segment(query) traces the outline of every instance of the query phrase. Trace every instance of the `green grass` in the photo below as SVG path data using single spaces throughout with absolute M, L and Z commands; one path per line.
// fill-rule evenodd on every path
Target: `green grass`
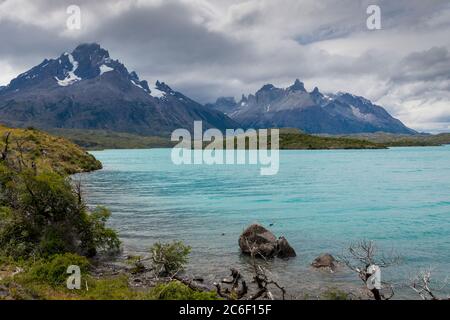
M 0 151 L 4 151 L 6 143 L 6 137 L 9 133 L 9 139 L 8 158 L 16 162 L 22 157 L 29 167 L 31 163 L 35 163 L 36 167 L 43 170 L 50 169 L 62 174 L 71 174 L 81 172 L 86 172 L 101 169 L 101 163 L 88 153 L 77 145 L 63 138 L 52 136 L 42 131 L 35 129 L 22 129 L 10 128 L 0 125 Z
M 130 286 L 128 275 L 124 273 L 118 275 L 97 277 L 92 275 L 87 271 L 88 263 L 85 258 L 70 254 L 53 256 L 47 260 L 13 262 L 7 259 L 0 259 L 0 274 L 2 278 L 0 282 L 0 287 L 7 288 L 9 293 L 7 298 L 21 300 L 37 299 L 42 300 L 215 300 L 219 299 L 215 292 L 200 292 L 192 289 L 176 280 L 158 284 L 153 288 L 137 289 Z M 68 276 L 66 272 L 68 266 L 73 264 L 80 265 L 82 272 L 81 290 L 68 290 L 65 282 Z M 12 277 L 13 272 L 18 266 L 24 271 Z
M 335 288 L 328 288 L 323 294 L 322 292 L 321 298 L 325 300 L 348 300 L 350 299 L 349 294 L 339 289 Z

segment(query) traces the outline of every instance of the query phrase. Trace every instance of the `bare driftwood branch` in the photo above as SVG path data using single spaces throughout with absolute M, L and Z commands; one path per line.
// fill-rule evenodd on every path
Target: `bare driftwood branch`
M 448 285 L 448 278 L 444 280 L 444 281 L 439 288 L 435 288 L 432 283 L 432 269 L 430 268 L 425 270 L 421 270 L 418 275 L 413 278 L 409 287 L 414 291 L 424 300 L 450 300 L 450 297 L 444 298 L 437 296 L 436 291 L 440 291 Z
M 268 276 L 268 271 L 262 266 L 257 263 L 256 258 L 258 256 L 262 258 L 266 263 L 267 261 L 263 254 L 260 253 L 255 246 L 250 246 L 248 240 L 249 239 L 245 239 L 250 250 L 251 263 L 253 268 L 254 276 L 253 278 L 258 287 L 258 290 L 256 294 L 250 297 L 251 300 L 255 300 L 261 297 L 264 297 L 273 300 L 274 298 L 273 294 L 269 289 L 269 285 L 273 285 L 280 290 L 282 295 L 282 299 L 285 300 L 286 291 L 285 288 L 280 285 L 275 281 Z
M 231 285 L 231 289 L 227 288 L 223 289 L 219 283 L 215 283 L 216 290 L 218 295 L 229 300 L 235 300 L 235 299 L 239 300 L 243 298 L 248 292 L 248 288 L 246 283 L 240 273 L 237 269 L 231 268 L 231 279 L 224 279 L 220 282 Z M 241 285 L 239 287 L 239 281 Z

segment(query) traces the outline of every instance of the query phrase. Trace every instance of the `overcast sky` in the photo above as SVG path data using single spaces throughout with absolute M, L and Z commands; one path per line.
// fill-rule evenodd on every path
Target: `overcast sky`
M 121 60 L 130 70 L 135 70 L 141 78 L 153 82 L 158 79 L 166 82 L 172 87 L 201 102 L 209 102 L 220 96 L 239 96 L 243 93 L 253 93 L 267 82 L 281 87 L 287 86 L 297 78 L 301 79 L 310 91 L 316 86 L 323 92 L 346 91 L 366 97 L 382 105 L 392 114 L 416 130 L 433 132 L 450 131 L 450 0 L 394 0 L 377 1 L 339 0 L 235 0 L 68 0 L 0 0 L 0 85 L 6 85 L 11 79 L 47 58 L 53 58 L 83 42 L 96 42 L 109 51 L 112 58 Z M 70 30 L 66 27 L 67 7 L 76 3 L 81 9 L 81 30 Z M 367 6 L 376 3 L 381 9 L 381 30 L 367 30 Z

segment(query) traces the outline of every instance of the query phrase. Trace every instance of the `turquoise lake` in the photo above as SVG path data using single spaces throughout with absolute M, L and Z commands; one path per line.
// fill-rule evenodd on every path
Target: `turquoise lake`
M 339 256 L 351 242 L 361 239 L 374 240 L 382 250 L 389 252 L 393 250 L 402 256 L 401 265 L 383 271 L 382 277 L 397 284 L 400 296 L 414 295 L 401 285 L 421 268 L 433 267 L 436 279 L 443 279 L 449 273 L 450 259 L 450 146 L 418 148 L 394 148 L 385 150 L 299 151 L 280 151 L 280 172 L 273 176 L 261 176 L 257 165 L 172 165 L 170 149 L 134 150 L 109 150 L 92 152 L 104 165 L 104 170 L 80 175 L 89 206 L 104 205 L 112 210 L 111 224 L 119 233 L 126 252 L 145 254 L 155 241 L 183 240 L 193 248 L 187 273 L 204 276 L 208 280 L 218 280 L 229 275 L 229 267 L 248 269 L 248 259 L 239 255 L 238 238 L 245 227 L 255 221 L 269 227 L 278 236 L 284 235 L 299 255 L 290 261 L 274 260 L 269 267 L 275 277 L 295 295 L 299 296 L 307 292 L 315 292 L 326 287 L 361 286 L 356 275 L 350 273 L 343 268 L 332 274 L 312 270 L 309 265 L 315 257 L 324 252 Z

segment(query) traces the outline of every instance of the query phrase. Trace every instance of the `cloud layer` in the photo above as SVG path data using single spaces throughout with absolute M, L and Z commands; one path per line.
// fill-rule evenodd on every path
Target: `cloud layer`
M 24 0 L 0 0 L 0 85 L 7 84 L 12 78 L 49 57 L 54 57 L 82 42 L 97 42 L 110 51 L 111 56 L 119 59 L 148 81 L 163 80 L 179 90 L 202 102 L 212 101 L 219 96 L 237 96 L 255 91 L 267 82 L 286 87 L 296 78 L 302 79 L 310 90 L 316 85 L 323 91 L 346 91 L 365 96 L 384 106 L 394 115 L 414 129 L 433 132 L 450 131 L 450 11 L 450 3 L 446 0 L 421 1 L 417 0 L 378 1 L 330 0 L 246 0 L 110 0 L 92 1 L 84 0 L 42 1 Z M 381 7 L 382 30 L 368 30 L 366 26 L 368 4 L 377 4 Z M 68 30 L 66 26 L 67 7 L 72 4 L 80 5 L 82 24 L 81 30 Z

